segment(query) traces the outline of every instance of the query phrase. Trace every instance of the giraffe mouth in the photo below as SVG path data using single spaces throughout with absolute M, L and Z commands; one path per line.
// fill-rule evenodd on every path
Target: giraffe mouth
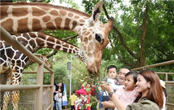
M 96 76 L 98 77 L 100 74 L 100 72 L 98 71 L 93 71 L 89 69 L 88 70 L 89 74 L 91 77 Z

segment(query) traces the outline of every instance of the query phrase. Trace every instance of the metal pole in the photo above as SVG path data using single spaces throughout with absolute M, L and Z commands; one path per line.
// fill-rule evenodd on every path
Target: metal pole
M 70 95 L 71 97 L 71 92 L 72 86 L 71 88 L 72 80 L 72 68 L 70 70 Z M 71 66 L 72 67 L 72 54 L 71 56 L 71 60 L 70 58 Z
M 69 75 L 70 81 L 69 86 L 70 84 L 69 89 L 69 94 L 71 97 L 71 89 L 72 77 L 72 55 L 70 59 L 70 60 L 67 64 L 67 68 L 69 71 Z

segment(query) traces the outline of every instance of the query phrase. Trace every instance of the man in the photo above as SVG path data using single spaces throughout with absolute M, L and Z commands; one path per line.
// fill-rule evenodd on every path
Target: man
M 125 74 L 129 72 L 130 70 L 127 68 L 121 68 L 118 76 L 118 81 L 120 85 L 124 85 L 125 79 Z

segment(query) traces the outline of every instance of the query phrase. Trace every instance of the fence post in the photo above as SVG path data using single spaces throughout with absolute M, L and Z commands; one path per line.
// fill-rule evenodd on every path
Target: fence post
M 43 93 L 43 73 L 44 67 L 43 69 L 43 64 L 39 65 L 38 64 L 37 77 L 37 85 L 39 85 L 40 86 L 36 93 L 36 110 L 42 110 L 42 99 L 43 95 L 42 97 Z
M 53 105 L 53 94 L 55 88 L 54 87 L 54 73 L 52 72 L 50 73 L 51 77 L 50 80 L 51 78 L 51 82 L 52 88 L 51 86 L 52 90 L 51 88 L 52 92 L 51 90 L 52 93 L 50 98 L 52 98 L 50 100 L 52 105 Z M 51 110 L 53 110 L 53 106 L 52 107 L 51 105 Z

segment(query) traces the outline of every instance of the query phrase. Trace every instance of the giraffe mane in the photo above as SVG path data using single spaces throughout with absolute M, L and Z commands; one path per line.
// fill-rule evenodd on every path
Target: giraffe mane
M 90 16 L 89 14 L 88 14 L 75 9 L 61 6 L 56 6 L 51 4 L 36 2 L 32 3 L 31 1 L 30 3 L 24 2 L 14 2 L 16 3 L 10 2 L 0 2 L 0 5 L 34 5 L 41 6 L 52 7 L 62 9 L 69 10 L 79 14 L 83 16 L 91 17 Z
M 75 45 L 71 44 L 68 42 L 63 40 L 51 35 L 49 35 L 49 36 L 53 37 L 58 40 L 62 41 L 66 43 L 74 46 L 75 47 L 80 48 Z M 41 34 L 45 34 L 44 32 L 38 32 Z M 50 38 L 52 39 L 54 38 Z M 32 32 L 31 31 L 31 33 L 32 33 Z M 45 36 L 46 35 L 44 35 L 44 36 Z

